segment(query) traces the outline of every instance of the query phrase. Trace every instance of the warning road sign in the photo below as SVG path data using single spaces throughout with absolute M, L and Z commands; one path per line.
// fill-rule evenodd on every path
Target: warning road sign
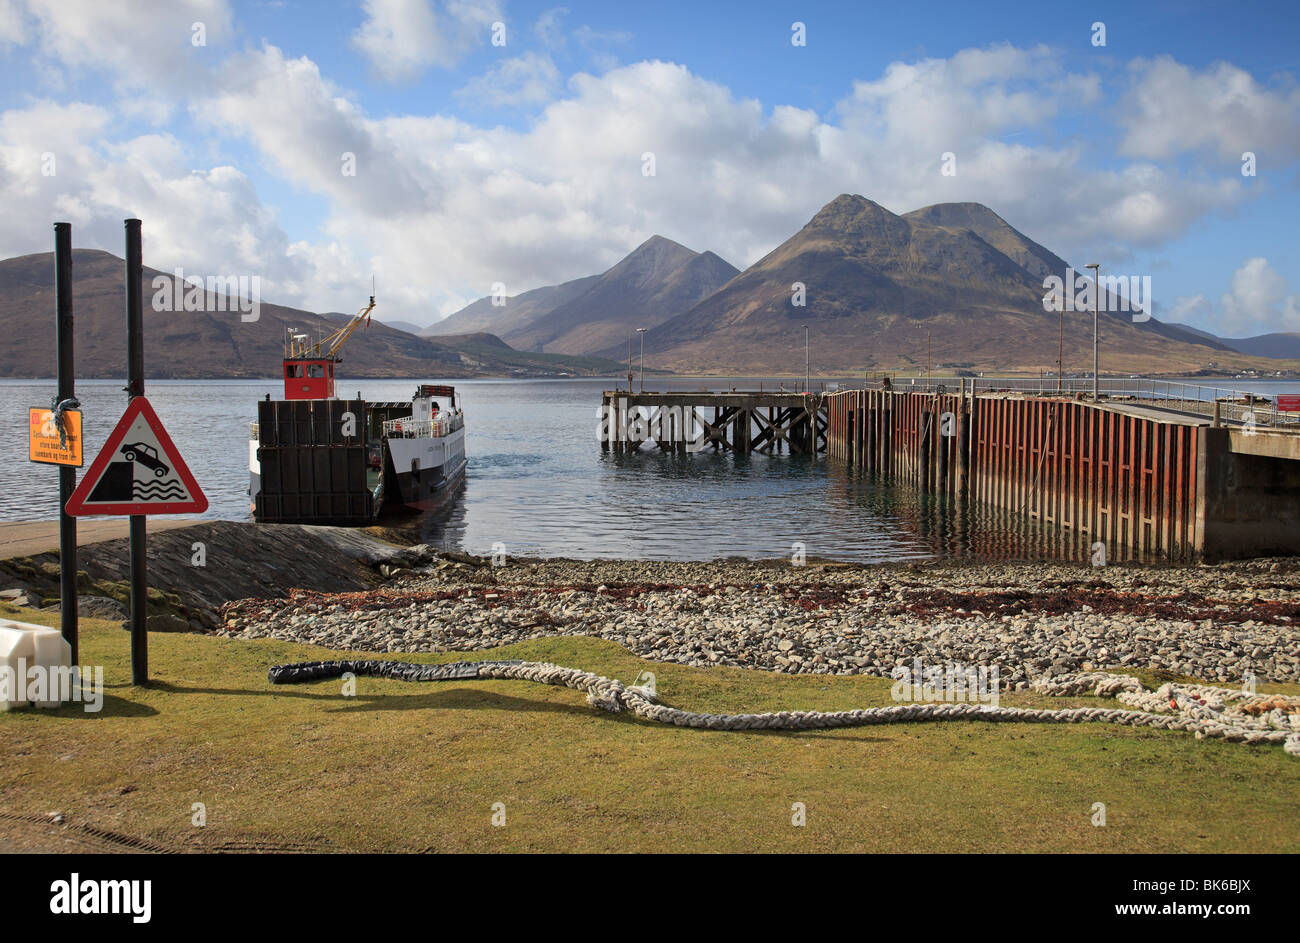
M 83 463 L 82 428 L 82 416 L 79 410 L 66 410 L 63 414 L 63 437 L 53 419 L 52 409 L 29 408 L 29 459 L 34 462 L 81 467 Z
M 201 513 L 207 509 L 208 502 L 145 396 L 131 398 L 127 409 L 66 505 L 67 512 L 72 516 Z

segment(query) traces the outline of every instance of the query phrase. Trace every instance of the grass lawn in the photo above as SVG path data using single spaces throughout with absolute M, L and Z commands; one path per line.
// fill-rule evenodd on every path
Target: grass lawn
M 811 733 L 729 733 L 676 729 L 591 709 L 579 692 L 519 682 L 408 683 L 360 678 L 355 698 L 343 698 L 339 680 L 279 687 L 268 684 L 269 665 L 340 656 L 322 649 L 273 641 L 234 641 L 188 634 L 151 634 L 151 687 L 130 686 L 129 636 L 115 624 L 82 620 L 81 663 L 105 666 L 105 709 L 88 715 L 79 706 L 0 713 L 0 811 L 22 816 L 62 811 L 69 825 L 84 824 L 183 850 L 291 849 L 409 851 L 1203 851 L 1264 852 L 1300 849 L 1300 761 L 1274 747 L 1248 747 L 1173 733 L 1098 725 L 918 724 Z M 552 661 L 631 681 L 643 670 L 655 671 L 661 699 L 674 706 L 714 712 L 853 708 L 891 704 L 888 679 L 785 675 L 725 668 L 704 670 L 645 661 L 604 640 L 559 637 L 495 649 L 491 657 Z M 1001 703 L 1061 707 L 1095 701 L 1015 695 Z M 58 615 L 7 608 L 10 619 L 56 625 Z M 1106 803 L 1106 827 L 1089 823 L 1095 802 Z M 806 827 L 792 827 L 792 803 L 806 806 Z M 206 804 L 206 827 L 191 825 L 192 805 Z M 408 660 L 447 663 L 465 655 L 410 656 Z M 505 826 L 492 825 L 493 803 L 505 803 Z M 1264 685 L 1262 689 L 1294 694 L 1296 686 Z

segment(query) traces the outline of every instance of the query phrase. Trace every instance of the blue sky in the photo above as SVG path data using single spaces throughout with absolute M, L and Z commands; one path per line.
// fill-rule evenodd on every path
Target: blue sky
M 373 0 L 333 3 L 202 0 L 0 0 L 0 158 L 8 220 L 0 230 L 0 255 L 47 250 L 52 219 L 72 218 L 77 243 L 119 251 L 121 217 L 138 213 L 145 221 L 147 260 L 158 267 L 262 276 L 265 298 L 322 309 L 351 309 L 375 272 L 389 316 L 427 323 L 503 283 L 511 293 L 601 270 L 656 232 L 745 267 L 779 244 L 839 192 L 858 192 L 899 213 L 938 201 L 983 201 L 1019 229 L 1076 264 L 1100 259 L 1110 272 L 1151 275 L 1158 315 L 1233 335 L 1300 329 L 1300 264 L 1293 221 L 1300 217 L 1300 61 L 1297 5 L 1260 3 L 1096 3 L 1087 9 L 1038 3 L 529 3 L 506 0 Z M 1244 151 L 1256 153 L 1257 176 L 1241 175 Z M 338 170 L 344 153 L 357 155 L 354 176 Z M 940 173 L 941 154 L 955 155 L 955 176 Z M 791 44 L 795 22 L 805 25 L 806 46 Z M 1105 24 L 1105 46 L 1094 45 L 1096 21 Z M 193 44 L 194 23 L 203 23 L 205 45 Z M 644 174 L 646 152 L 655 153 L 656 173 Z M 496 23 L 504 24 L 504 45 L 492 45 Z M 58 173 L 40 172 L 50 154 Z

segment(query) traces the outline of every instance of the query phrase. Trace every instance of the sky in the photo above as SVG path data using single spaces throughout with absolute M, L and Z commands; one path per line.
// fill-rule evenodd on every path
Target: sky
M 1076 266 L 1098 261 L 1107 275 L 1151 276 L 1154 315 L 1233 337 L 1300 329 L 1300 4 L 1286 2 L 902 3 L 598 3 L 500 0 L 0 0 L 0 258 L 51 250 L 54 220 L 72 221 L 75 246 L 122 252 L 122 219 L 143 219 L 145 264 L 190 275 L 257 276 L 263 299 L 320 311 L 355 311 L 377 283 L 378 317 L 428 324 L 497 289 L 510 294 L 602 271 L 655 233 L 746 268 L 788 238 L 839 193 L 858 193 L 899 214 L 938 202 L 977 201 Z

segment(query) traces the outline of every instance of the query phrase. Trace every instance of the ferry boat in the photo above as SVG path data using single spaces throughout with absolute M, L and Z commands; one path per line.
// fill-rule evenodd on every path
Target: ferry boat
M 345 326 L 311 345 L 307 336 L 289 329 L 283 360 L 284 399 L 259 402 L 257 422 L 250 424 L 249 458 L 251 513 L 256 522 L 365 526 L 391 511 L 426 512 L 453 500 L 466 469 L 463 408 L 453 386 L 420 384 L 409 402 L 372 402 L 361 399 L 339 399 L 335 394 L 335 375 L 341 347 L 361 323 L 367 324 L 376 302 L 373 297 Z

